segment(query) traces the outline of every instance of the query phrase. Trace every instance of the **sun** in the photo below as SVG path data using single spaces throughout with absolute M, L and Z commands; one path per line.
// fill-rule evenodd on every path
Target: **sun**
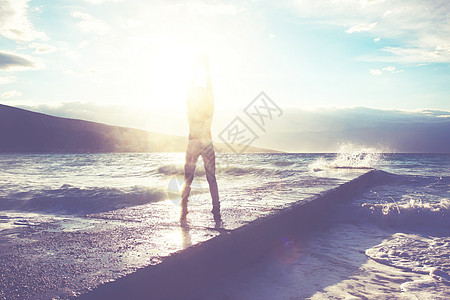
M 150 103 L 152 107 L 176 107 L 181 105 L 185 106 L 187 93 L 189 85 L 193 78 L 194 74 L 195 60 L 196 54 L 192 47 L 181 44 L 174 44 L 163 48 L 155 53 L 152 57 L 146 69 L 148 83 L 147 88 L 148 97 L 153 100 Z

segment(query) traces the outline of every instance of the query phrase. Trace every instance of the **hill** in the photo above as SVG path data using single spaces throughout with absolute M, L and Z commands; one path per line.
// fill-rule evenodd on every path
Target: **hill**
M 94 153 L 117 152 L 184 152 L 187 144 L 187 138 L 183 137 L 156 133 L 137 129 L 107 125 L 99 123 L 75 119 L 62 118 L 34 112 L 0 104 L 0 152 L 7 153 L 19 152 L 24 153 Z M 245 152 L 277 152 L 272 150 L 252 147 L 248 147 Z M 218 143 L 214 145 L 218 152 L 231 152 L 226 145 Z

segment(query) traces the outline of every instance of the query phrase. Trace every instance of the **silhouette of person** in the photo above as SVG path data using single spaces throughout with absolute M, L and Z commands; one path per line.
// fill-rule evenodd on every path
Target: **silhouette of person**
M 187 103 L 187 111 L 189 126 L 189 141 L 187 147 L 186 154 L 184 183 L 182 191 L 182 209 L 181 218 L 185 218 L 188 212 L 188 201 L 197 161 L 201 154 L 212 199 L 212 212 L 215 219 L 220 219 L 220 206 L 218 188 L 215 173 L 215 153 L 211 136 L 211 128 L 214 106 L 214 102 L 209 71 L 209 60 L 207 55 L 203 54 L 198 57 L 196 66 L 197 72 L 197 78 L 194 78 L 188 92 Z

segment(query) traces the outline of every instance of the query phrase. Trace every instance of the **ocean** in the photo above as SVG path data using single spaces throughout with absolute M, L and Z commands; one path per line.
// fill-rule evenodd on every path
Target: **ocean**
M 381 153 L 375 149 L 348 149 L 338 154 L 217 154 L 216 172 L 224 215 L 229 204 L 265 208 L 242 216 L 247 222 L 288 206 L 292 203 L 313 196 L 351 180 L 373 169 L 381 170 L 376 181 L 370 187 L 351 199 L 336 199 L 320 226 L 305 234 L 284 237 L 281 248 L 296 254 L 285 257 L 278 249 L 268 253 L 263 260 L 226 277 L 212 286 L 198 287 L 197 299 L 450 299 L 450 154 L 403 154 Z M 95 285 L 94 280 L 106 282 L 148 264 L 148 257 L 128 253 L 126 258 L 115 258 L 105 262 L 105 253 L 100 257 L 88 257 L 93 261 L 100 261 L 102 267 L 94 270 L 82 266 L 84 262 L 79 256 L 58 269 L 48 264 L 50 255 L 71 258 L 71 253 L 57 254 L 61 249 L 59 242 L 51 243 L 56 231 L 68 245 L 71 238 L 98 234 L 97 224 L 107 219 L 111 228 L 121 228 L 130 223 L 130 214 L 114 213 L 114 218 L 106 217 L 117 211 L 133 211 L 133 228 L 147 226 L 145 208 L 154 203 L 171 201 L 175 212 L 179 207 L 178 193 L 183 181 L 184 153 L 147 153 L 143 154 L 0 154 L 0 299 L 30 299 L 63 298 Z M 208 204 L 210 200 L 204 170 L 199 162 L 190 202 L 191 207 Z M 47 281 L 30 279 L 47 273 Z M 46 245 L 37 247 L 29 246 L 44 240 Z M 139 242 L 145 245 L 145 237 Z M 60 268 L 66 271 L 62 277 Z

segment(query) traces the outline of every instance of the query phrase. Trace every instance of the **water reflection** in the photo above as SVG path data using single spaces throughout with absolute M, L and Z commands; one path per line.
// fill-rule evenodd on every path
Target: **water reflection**
M 182 248 L 185 249 L 191 246 L 192 245 L 192 241 L 190 232 L 190 228 L 189 224 L 187 220 L 187 216 L 186 215 L 182 215 L 182 216 L 180 219 L 180 228 L 181 228 L 180 232 L 181 234 Z
M 185 249 L 191 246 L 192 244 L 192 237 L 190 232 L 191 228 L 190 224 L 188 220 L 187 214 L 181 213 L 180 222 L 180 226 L 181 240 L 182 248 Z M 223 223 L 221 215 L 220 210 L 216 210 L 213 214 L 214 222 L 214 229 L 222 233 L 227 231 L 223 228 Z

